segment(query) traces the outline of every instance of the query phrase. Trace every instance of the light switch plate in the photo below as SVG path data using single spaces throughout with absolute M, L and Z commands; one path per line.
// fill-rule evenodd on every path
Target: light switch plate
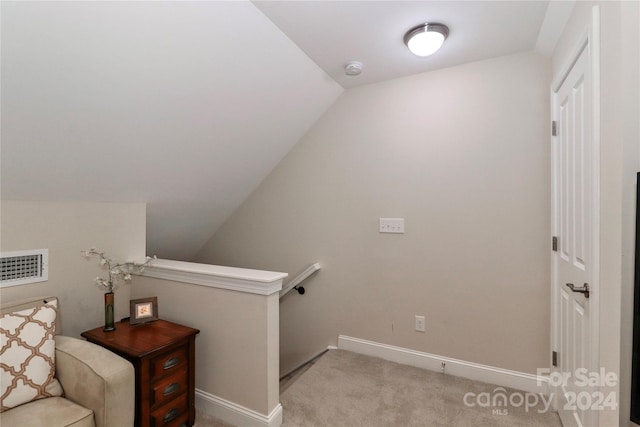
M 379 233 L 390 233 L 403 234 L 405 231 L 405 222 L 404 218 L 379 218 Z

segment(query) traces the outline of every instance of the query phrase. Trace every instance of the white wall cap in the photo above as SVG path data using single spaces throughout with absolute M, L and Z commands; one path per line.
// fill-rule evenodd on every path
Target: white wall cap
M 157 259 L 139 275 L 175 281 L 238 291 L 266 295 L 278 292 L 282 289 L 282 281 L 289 275 L 285 273 L 232 267 L 161 259 Z

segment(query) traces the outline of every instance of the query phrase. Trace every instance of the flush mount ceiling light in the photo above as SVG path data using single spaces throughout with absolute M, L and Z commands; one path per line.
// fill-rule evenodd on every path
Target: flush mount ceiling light
M 409 30 L 404 37 L 404 42 L 412 53 L 418 56 L 428 56 L 436 52 L 442 45 L 449 33 L 449 30 L 447 26 L 439 23 L 426 23 Z

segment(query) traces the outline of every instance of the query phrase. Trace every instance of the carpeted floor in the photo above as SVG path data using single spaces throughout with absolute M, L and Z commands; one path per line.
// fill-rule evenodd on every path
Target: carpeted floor
M 194 427 L 237 427 L 230 424 L 224 422 L 209 415 L 196 412 L 196 418 L 195 422 Z
M 340 350 L 332 350 L 321 357 L 282 392 L 280 400 L 284 409 L 283 427 L 471 427 L 561 427 L 558 415 L 550 409 L 545 412 L 541 399 L 536 407 L 525 408 L 524 399 L 535 400 L 534 395 L 528 396 L 523 392 L 437 373 Z M 499 394 L 505 394 L 514 404 L 509 406 L 491 406 L 492 399 Z M 196 427 L 229 427 L 199 416 Z

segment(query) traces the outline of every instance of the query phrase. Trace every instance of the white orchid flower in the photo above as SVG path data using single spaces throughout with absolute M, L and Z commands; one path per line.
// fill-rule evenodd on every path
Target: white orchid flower
M 95 277 L 95 282 L 98 286 L 105 289 L 109 292 L 113 292 L 120 280 L 127 282 L 132 280 L 131 273 L 134 272 L 142 272 L 146 266 L 150 265 L 157 258 L 156 256 L 152 257 L 147 256 L 144 263 L 129 262 L 119 263 L 114 259 L 107 257 L 104 252 L 100 252 L 94 247 L 93 247 L 86 251 L 81 251 L 81 254 L 87 258 L 94 256 L 99 258 L 99 265 L 108 272 L 108 278 Z

